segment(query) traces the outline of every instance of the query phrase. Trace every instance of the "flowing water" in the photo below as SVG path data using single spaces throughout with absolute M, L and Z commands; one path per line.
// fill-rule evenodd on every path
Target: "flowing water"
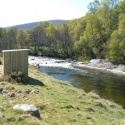
M 53 60 L 49 59 L 45 60 L 44 58 L 44 62 L 42 59 L 42 63 L 39 62 L 40 66 L 39 70 L 48 74 L 59 80 L 66 81 L 73 85 L 75 87 L 82 89 L 86 92 L 94 91 L 95 92 L 102 97 L 106 99 L 108 99 L 122 105 L 124 108 L 125 106 L 125 76 L 120 76 L 109 73 L 105 73 L 97 70 L 88 69 L 75 67 L 72 67 L 69 62 L 65 62 L 64 60 Z M 38 60 L 40 61 L 41 59 Z

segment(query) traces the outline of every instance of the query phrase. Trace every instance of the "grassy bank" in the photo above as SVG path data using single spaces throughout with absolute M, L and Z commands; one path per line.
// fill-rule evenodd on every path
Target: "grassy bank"
M 107 100 L 101 99 L 99 96 L 92 92 L 87 94 L 82 90 L 77 89 L 66 83 L 56 80 L 53 78 L 45 74 L 38 71 L 38 70 L 31 66 L 29 66 L 29 80 L 27 83 L 23 84 L 16 83 L 0 82 L 0 88 L 9 88 L 8 91 L 14 92 L 16 93 L 16 97 L 12 98 L 7 96 L 7 93 L 3 94 L 0 94 L 0 125 L 53 125 L 124 125 L 125 123 L 125 110 L 120 106 Z M 12 109 L 12 107 L 16 104 L 35 104 L 39 111 L 42 119 L 38 119 L 35 117 L 29 115 L 24 112 Z M 39 94 L 29 94 L 24 97 L 23 93 L 27 88 L 33 90 L 39 90 Z M 18 94 L 17 91 L 21 91 Z

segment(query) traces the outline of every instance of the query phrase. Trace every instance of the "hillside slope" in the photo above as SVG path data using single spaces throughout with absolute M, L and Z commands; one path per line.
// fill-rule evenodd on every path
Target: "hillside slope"
M 40 22 L 39 20 L 39 22 L 35 22 L 23 24 L 13 26 L 7 27 L 4 28 L 11 28 L 24 29 L 32 29 L 37 26 Z M 68 20 L 48 20 L 48 22 L 51 22 L 55 25 L 57 25 L 61 23 L 68 22 Z M 41 20 L 41 22 L 42 22 L 42 21 Z
M 6 124 L 15 125 L 49 125 L 123 125 L 125 122 L 125 110 L 120 106 L 107 100 L 103 99 L 102 100 L 99 96 L 92 92 L 87 94 L 82 90 L 73 87 L 67 83 L 56 80 L 46 74 L 42 73 L 33 67 L 29 65 L 29 79 L 27 83 L 20 84 L 16 83 L 0 82 L 0 87 L 6 90 L 6 92 L 13 92 L 17 95 L 14 97 L 8 97 L 7 93 L 0 94 L 0 101 L 1 99 L 0 108 L 0 125 L 8 125 Z M 40 113 L 42 119 L 38 119 L 24 112 L 14 110 L 12 107 L 17 104 L 35 104 L 38 109 Z M 34 94 L 25 94 L 25 90 L 28 90 L 26 89 L 32 90 L 36 90 L 40 93 Z

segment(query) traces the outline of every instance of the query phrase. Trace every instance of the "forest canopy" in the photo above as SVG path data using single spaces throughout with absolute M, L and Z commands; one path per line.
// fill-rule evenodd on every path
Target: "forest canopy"
M 59 24 L 55 26 L 54 24 L 46 21 L 47 22 L 40 22 L 35 28 L 31 29 L 20 29 L 10 28 L 4 29 L 6 28 L 0 28 L 0 51 L 4 50 L 5 49 L 18 49 L 26 48 L 30 49 L 30 54 L 32 55 L 47 56 L 51 57 L 68 58 L 76 59 L 81 61 L 98 58 L 107 59 L 115 63 L 124 63 L 125 65 L 125 0 L 94 0 L 96 1 L 92 2 L 87 6 L 89 10 L 87 14 L 81 18 L 72 20 L 68 22 Z

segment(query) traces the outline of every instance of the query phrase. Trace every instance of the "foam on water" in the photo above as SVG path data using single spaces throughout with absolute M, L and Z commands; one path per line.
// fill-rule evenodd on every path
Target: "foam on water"
M 41 57 L 29 56 L 28 61 L 30 65 L 34 65 L 35 66 L 39 65 L 40 68 L 41 66 L 48 67 L 60 67 L 69 69 L 78 70 L 80 72 L 84 72 L 85 74 L 85 70 L 82 70 L 78 68 L 76 68 L 72 66 L 73 62 L 73 61 L 64 60 L 60 59 L 51 58 L 45 57 Z
M 35 66 L 39 64 L 39 66 L 44 66 L 57 67 L 71 68 L 71 62 L 68 62 L 64 60 L 56 59 L 52 58 L 38 57 L 29 56 L 28 60 L 29 64 L 34 65 Z

